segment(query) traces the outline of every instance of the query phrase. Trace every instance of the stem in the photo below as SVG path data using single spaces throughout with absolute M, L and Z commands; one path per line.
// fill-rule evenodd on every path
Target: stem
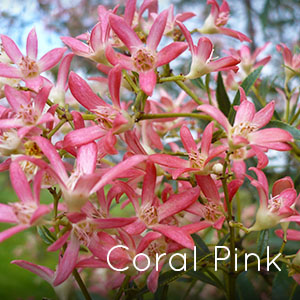
M 175 81 L 175 83 L 191 97 L 197 104 L 201 105 L 203 104 L 201 100 L 199 99 L 197 95 L 193 93 L 191 89 L 186 86 L 183 82 L 179 81 Z
M 124 290 L 127 286 L 129 282 L 131 277 L 127 275 L 124 280 L 116 295 L 114 299 L 117 300 L 119 300 L 121 297 L 124 291 Z
M 209 116 L 196 113 L 170 113 L 152 114 L 144 114 L 142 113 L 136 116 L 136 122 L 140 121 L 141 120 L 152 119 L 169 118 L 184 117 L 199 118 L 197 119 L 211 120 L 211 117 Z
M 72 273 L 81 290 L 83 295 L 86 300 L 92 300 L 91 296 L 90 296 L 88 291 L 78 272 L 75 268 Z
M 172 76 L 161 78 L 159 80 L 160 83 L 167 82 L 176 81 L 180 80 L 183 81 L 185 80 L 185 76 L 183 75 L 175 75 L 177 76 Z
M 205 78 L 205 83 L 207 95 L 209 100 L 209 104 L 212 105 L 212 101 L 210 89 L 209 85 L 210 79 L 210 73 L 208 73 Z
M 48 140 L 49 139 L 63 126 L 67 121 L 67 119 L 61 119 L 57 125 L 51 130 L 47 136 Z
M 230 271 L 228 275 L 229 283 L 229 287 L 228 296 L 229 300 L 234 300 L 235 298 L 235 268 L 234 255 L 231 255 L 234 253 L 235 247 L 235 228 L 230 226 L 230 222 L 233 220 L 232 215 L 232 207 L 229 198 L 229 196 L 227 184 L 227 179 L 226 172 L 228 164 L 229 158 L 231 152 L 228 152 L 226 156 L 225 161 L 223 167 L 222 181 L 222 185 L 228 213 L 227 216 L 227 222 L 229 227 L 230 233 L 230 254 L 231 252 L 230 261 Z
M 132 79 L 125 70 L 122 71 L 123 75 L 123 76 L 126 80 L 135 93 L 138 94 L 140 90 L 139 89 Z
M 189 286 L 183 298 L 183 300 L 185 300 L 189 299 L 189 294 L 195 285 L 197 281 L 198 280 L 194 279 L 193 280 Z
M 291 125 L 296 121 L 300 114 L 300 107 L 297 112 L 290 121 L 289 124 Z

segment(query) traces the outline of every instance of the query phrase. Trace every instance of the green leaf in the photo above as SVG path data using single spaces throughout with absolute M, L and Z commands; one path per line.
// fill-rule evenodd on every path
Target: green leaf
M 196 251 L 197 257 L 200 256 L 202 256 L 210 253 L 209 249 L 203 240 L 202 240 L 200 236 L 196 234 L 192 234 L 192 237 L 195 243 L 196 247 Z
M 236 292 L 239 300 L 257 300 L 261 298 L 257 295 L 257 294 L 252 284 L 247 275 L 248 272 L 243 272 L 238 276 L 236 284 Z
M 277 300 L 288 299 L 293 287 L 294 281 L 291 277 L 288 276 L 288 272 L 285 265 L 283 263 L 280 267 L 282 271 L 277 272 L 277 273 L 273 281 L 272 292 L 272 300 Z
M 196 279 L 208 284 L 221 288 L 218 283 L 217 283 L 210 278 L 209 276 L 204 273 L 205 271 L 198 270 L 196 271 L 190 271 L 186 274 Z
M 275 120 L 276 121 L 271 121 L 264 127 L 267 128 L 279 128 L 283 129 L 287 131 L 293 135 L 294 139 L 300 141 L 300 130 L 288 124 L 281 121 Z
M 39 226 L 37 227 L 37 231 L 39 235 L 46 244 L 50 245 L 57 240 L 55 238 L 52 234 L 48 229 L 47 227 L 43 225 L 44 226 Z
M 244 90 L 246 94 L 247 95 L 255 82 L 258 78 L 260 74 L 263 67 L 264 66 L 260 66 L 245 78 L 241 86 Z M 228 115 L 229 121 L 232 125 L 235 117 L 235 113 L 234 106 L 239 105 L 240 103 L 240 93 L 239 90 L 236 94 L 230 109 L 229 116 Z
M 193 79 L 191 80 L 192 84 L 203 90 L 206 90 L 205 84 L 204 84 L 202 79 L 199 77 L 200 78 Z
M 216 92 L 216 96 L 219 108 L 224 114 L 226 116 L 228 116 L 230 110 L 231 104 L 225 88 L 224 86 L 223 79 L 221 73 L 222 72 L 218 72 L 217 85 Z
M 260 257 L 262 257 L 264 255 L 267 245 L 268 247 L 269 237 L 269 231 L 268 229 L 259 232 L 259 235 L 257 243 L 257 252 L 259 256 Z
M 230 233 L 226 234 L 222 239 L 221 238 L 217 245 L 218 246 L 223 246 L 224 244 L 230 236 Z M 221 250 L 223 249 L 219 249 L 217 254 L 219 255 Z

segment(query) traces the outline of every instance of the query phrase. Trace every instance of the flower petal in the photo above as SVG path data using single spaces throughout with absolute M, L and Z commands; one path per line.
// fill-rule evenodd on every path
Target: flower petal
M 36 60 L 37 56 L 38 48 L 38 42 L 36 32 L 34 27 L 30 32 L 27 37 L 26 48 L 26 52 L 28 57 L 34 60 Z

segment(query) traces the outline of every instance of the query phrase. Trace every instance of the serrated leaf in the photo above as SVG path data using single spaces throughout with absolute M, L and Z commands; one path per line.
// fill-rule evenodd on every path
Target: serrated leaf
M 255 82 L 258 78 L 260 74 L 263 67 L 264 66 L 261 66 L 256 69 L 250 74 L 246 77 L 241 85 L 241 86 L 244 90 L 246 94 L 247 95 Z M 230 110 L 228 117 L 230 123 L 233 124 L 236 112 L 235 113 L 234 106 L 241 104 L 240 103 L 240 93 L 239 90 L 236 94 L 232 104 Z
M 230 110 L 231 104 L 225 88 L 221 72 L 218 72 L 217 82 L 216 95 L 217 100 L 219 108 L 224 114 L 226 116 L 228 116 Z
M 261 257 L 264 255 L 264 254 L 269 241 L 269 231 L 268 229 L 266 230 L 260 231 L 257 244 L 257 252 L 260 258 Z
M 196 79 L 193 79 L 191 80 L 192 84 L 203 90 L 207 89 L 206 88 L 204 83 L 202 79 L 200 77 Z
M 294 139 L 300 141 L 300 130 L 288 124 L 281 121 L 275 120 L 276 121 L 271 121 L 264 127 L 267 128 L 279 128 L 283 129 L 287 131 L 293 135 Z
M 198 256 L 202 256 L 210 253 L 209 249 L 205 243 L 201 238 L 200 236 L 196 234 L 192 234 L 192 237 L 195 243 L 196 249 L 197 258 Z
M 247 272 L 243 272 L 238 276 L 236 284 L 236 292 L 239 300 L 259 300 L 260 298 L 257 294 L 252 284 L 247 275 Z
M 52 234 L 48 229 L 46 226 L 38 226 L 37 229 L 37 231 L 39 235 L 46 244 L 50 245 L 57 240 L 55 238 Z

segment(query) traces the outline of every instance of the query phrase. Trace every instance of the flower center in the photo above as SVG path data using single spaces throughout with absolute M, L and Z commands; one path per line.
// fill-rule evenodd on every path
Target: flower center
M 207 157 L 204 155 L 198 152 L 199 151 L 192 150 L 192 152 L 187 155 L 189 155 L 189 159 L 190 161 L 191 167 L 196 168 L 202 169 L 204 168 Z
M 149 205 L 145 207 L 144 207 L 141 213 L 140 214 L 140 219 L 148 226 L 154 225 L 154 224 L 158 223 L 158 217 L 157 208 L 153 206 Z
M 39 68 L 35 60 L 33 60 L 27 56 L 26 57 L 22 57 L 22 60 L 19 65 L 20 68 L 22 73 L 23 73 L 24 77 L 28 78 L 32 78 L 35 77 L 39 75 Z
M 237 135 L 241 136 L 245 138 L 247 138 L 249 133 L 256 131 L 258 128 L 257 126 L 248 122 L 242 122 L 234 126 L 231 130 L 231 134 L 233 135 Z
M 40 148 L 38 146 L 36 142 L 32 141 L 27 141 L 24 145 L 25 149 L 25 153 L 26 155 L 41 158 L 42 156 L 42 152 Z
M 26 125 L 34 125 L 38 121 L 39 117 L 31 104 L 28 104 L 28 105 L 24 107 L 23 105 L 20 106 L 21 110 L 17 113 L 16 117 L 17 119 L 21 119 L 24 123 Z
M 166 247 L 167 249 L 165 242 L 162 240 L 158 240 L 151 242 L 147 248 L 147 254 L 151 260 L 155 261 L 156 259 L 156 254 L 158 254 L 158 256 L 164 253 L 166 253 Z
M 239 148 L 234 150 L 233 154 L 230 155 L 230 158 L 234 160 L 242 160 L 246 159 L 247 152 L 246 148 L 242 147 L 243 148 Z
M 205 204 L 204 213 L 204 217 L 206 220 L 214 222 L 218 220 L 221 215 L 222 215 L 219 209 L 219 205 L 218 207 L 216 204 L 209 202 Z
M 268 200 L 268 210 L 272 213 L 277 213 L 282 206 L 283 202 L 283 199 L 279 197 L 279 195 L 278 195 L 274 197 L 273 197 Z
M 140 49 L 139 49 L 134 53 L 132 57 L 133 59 L 133 63 L 136 69 L 139 71 L 145 72 L 150 70 L 154 68 L 156 60 L 156 56 L 154 52 L 147 48 L 142 48 Z
M 0 154 L 3 156 L 8 156 L 13 153 L 17 150 L 19 146 L 21 141 L 18 136 L 17 131 L 13 129 L 3 132 L 0 136 Z
M 36 203 L 32 202 L 28 203 L 23 203 L 18 202 L 14 203 L 10 203 L 16 216 L 20 222 L 20 223 L 25 224 L 29 224 L 30 222 L 30 220 L 35 211 L 36 211 L 37 207 Z
M 77 237 L 84 245 L 88 247 L 89 245 L 94 232 L 96 232 L 96 230 L 95 225 L 87 221 L 83 221 L 76 224 L 73 224 L 73 228 Z

